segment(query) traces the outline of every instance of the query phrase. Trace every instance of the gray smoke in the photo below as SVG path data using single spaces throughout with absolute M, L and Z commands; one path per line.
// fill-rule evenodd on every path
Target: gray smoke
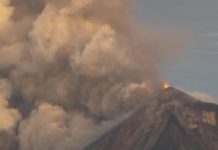
M 169 55 L 167 53 L 177 47 L 179 42 L 170 40 L 166 37 L 162 38 L 157 33 L 149 32 L 136 24 L 130 12 L 132 1 L 124 0 L 21 0 L 0 0 L 0 79 L 0 118 L 1 122 L 0 127 L 0 132 L 7 132 L 14 139 L 16 139 L 19 150 L 63 150 L 81 149 L 87 144 L 113 126 L 128 112 L 145 103 L 147 98 L 151 95 L 159 82 L 159 76 L 158 72 L 162 59 Z

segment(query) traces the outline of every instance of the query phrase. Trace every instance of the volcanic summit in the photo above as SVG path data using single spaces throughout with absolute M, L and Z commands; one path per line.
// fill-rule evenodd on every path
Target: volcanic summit
M 85 148 L 85 150 L 218 150 L 218 128 L 217 124 L 218 116 L 218 106 L 215 104 L 202 102 L 183 92 L 171 87 L 166 88 L 168 89 L 161 90 L 157 96 L 156 96 L 128 118 L 121 123 L 110 131 L 105 134 L 97 140 Z

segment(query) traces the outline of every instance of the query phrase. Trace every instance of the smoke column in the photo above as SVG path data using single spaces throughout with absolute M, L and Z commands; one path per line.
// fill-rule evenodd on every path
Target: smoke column
M 8 150 L 12 149 L 21 150 L 77 150 L 81 149 L 118 122 L 120 118 L 124 117 L 126 113 L 145 103 L 147 98 L 151 95 L 159 82 L 159 76 L 158 71 L 161 63 L 160 60 L 167 56 L 169 52 L 178 46 L 176 41 L 167 40 L 167 37 L 161 38 L 157 33 L 147 32 L 149 29 L 140 27 L 134 20 L 131 13 L 132 1 L 124 0 L 10 0 L 0 0 L 0 122 L 0 149 Z

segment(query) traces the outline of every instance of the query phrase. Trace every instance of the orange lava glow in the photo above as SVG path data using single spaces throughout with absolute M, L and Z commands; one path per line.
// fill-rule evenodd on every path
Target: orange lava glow
M 170 88 L 170 84 L 167 82 L 163 82 L 163 89 L 166 90 Z

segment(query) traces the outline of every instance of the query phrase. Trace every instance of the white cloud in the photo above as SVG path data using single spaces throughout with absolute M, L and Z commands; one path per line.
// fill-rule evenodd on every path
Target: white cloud
M 198 99 L 204 102 L 214 103 L 218 103 L 218 101 L 213 97 L 204 92 L 194 91 L 190 92 L 188 92 L 189 94 L 197 99 Z
M 201 35 L 204 37 L 218 37 L 218 32 L 214 32 L 212 33 L 208 33 Z
M 210 95 L 205 92 L 199 91 L 193 91 L 183 90 L 185 89 L 181 87 L 177 87 L 178 89 L 190 95 L 199 100 L 203 102 L 214 103 L 218 104 L 218 99 Z

